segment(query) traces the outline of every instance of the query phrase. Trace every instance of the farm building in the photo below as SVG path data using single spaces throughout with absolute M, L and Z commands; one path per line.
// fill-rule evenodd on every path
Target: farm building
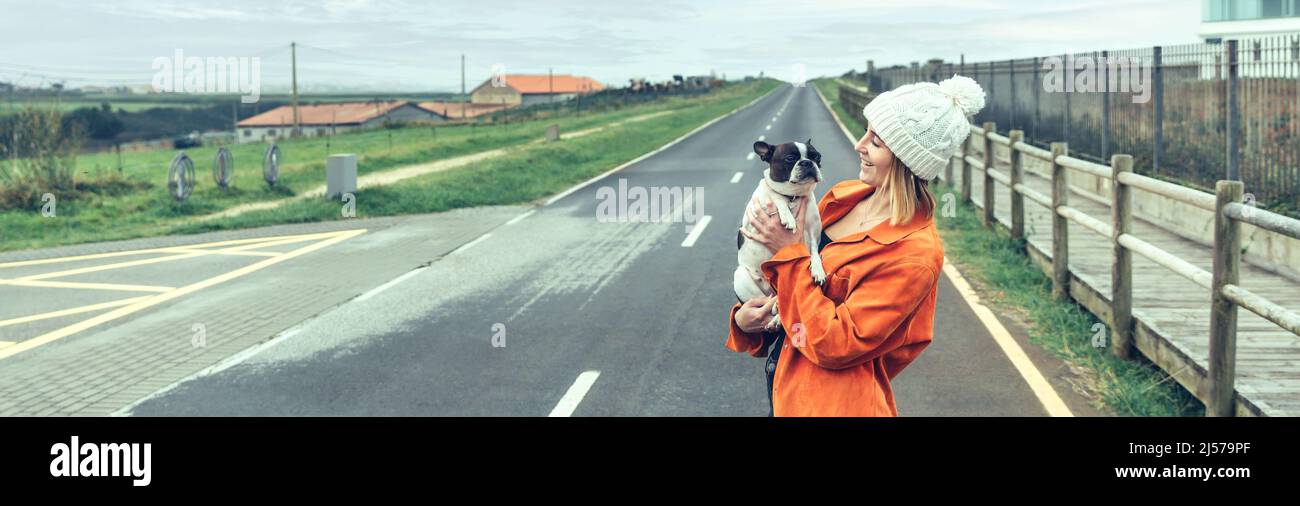
M 468 119 L 502 110 L 511 107 L 509 104 L 482 104 L 459 102 L 419 102 L 419 107 L 438 115 L 445 120 L 454 120 L 464 118 Z
M 365 102 L 305 105 L 298 106 L 299 122 L 303 136 L 319 136 L 377 127 L 389 122 L 433 122 L 442 121 L 442 117 L 413 103 L 404 101 Z M 236 135 L 240 143 L 261 142 L 290 136 L 294 126 L 293 106 L 285 105 L 240 121 L 236 125 Z
M 511 106 L 528 106 L 536 104 L 568 100 L 578 95 L 599 91 L 605 88 L 601 83 L 586 77 L 566 75 L 537 75 L 507 74 L 486 81 L 471 92 L 471 103 L 476 104 L 503 104 Z

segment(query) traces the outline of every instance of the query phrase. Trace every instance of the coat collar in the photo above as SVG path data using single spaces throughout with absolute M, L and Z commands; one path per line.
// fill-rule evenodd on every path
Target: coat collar
M 825 206 L 821 213 L 823 230 L 844 216 L 856 205 L 874 192 L 877 188 L 858 180 L 848 180 L 836 184 L 825 197 Z M 919 212 L 905 224 L 893 225 L 887 220 L 873 227 L 864 233 L 860 232 L 843 238 L 839 242 L 853 242 L 868 236 L 880 244 L 891 244 L 914 232 L 932 224 L 934 220 Z

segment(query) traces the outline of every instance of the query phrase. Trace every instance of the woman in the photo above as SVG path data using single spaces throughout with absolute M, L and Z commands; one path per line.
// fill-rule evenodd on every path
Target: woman
M 760 357 L 768 354 L 767 378 L 773 416 L 898 416 L 890 382 L 931 343 L 938 283 L 944 252 L 932 218 L 936 202 L 928 186 L 970 133 L 969 118 L 984 106 L 984 92 L 972 79 L 956 76 L 943 82 L 907 85 L 878 96 L 862 111 L 870 127 L 854 148 L 860 154 L 860 179 L 839 182 L 820 200 L 822 222 L 821 255 L 828 276 L 822 286 L 815 284 L 809 271 L 809 251 L 800 239 L 804 231 L 785 229 L 772 208 L 749 217 L 756 232 L 740 231 L 775 253 L 761 268 L 777 294 L 773 297 L 753 299 L 733 307 L 727 348 Z M 763 334 L 775 302 L 783 325 L 776 335 Z M 797 223 L 801 223 L 806 201 L 799 209 Z

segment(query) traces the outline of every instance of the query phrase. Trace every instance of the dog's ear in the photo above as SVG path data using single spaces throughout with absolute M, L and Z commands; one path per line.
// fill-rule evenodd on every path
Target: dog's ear
M 763 162 L 769 162 L 774 151 L 774 146 L 773 146 L 762 141 L 756 141 L 753 146 L 754 151 L 760 158 Z

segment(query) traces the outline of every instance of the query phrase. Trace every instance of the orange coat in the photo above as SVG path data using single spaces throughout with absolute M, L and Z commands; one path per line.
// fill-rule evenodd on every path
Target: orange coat
M 827 277 L 821 288 L 811 278 L 809 251 L 804 243 L 785 246 L 760 268 L 777 292 L 778 310 L 787 335 L 774 374 L 772 400 L 774 416 L 898 416 L 890 382 L 931 343 L 939 275 L 943 262 L 943 247 L 932 219 L 918 213 L 910 222 L 895 226 L 886 221 L 867 231 L 842 237 L 826 245 L 821 253 Z M 838 220 L 876 189 L 856 179 L 836 184 L 819 202 L 823 229 Z M 745 334 L 735 324 L 736 303 L 731 312 L 730 334 L 726 346 L 733 351 L 764 357 L 762 334 Z

